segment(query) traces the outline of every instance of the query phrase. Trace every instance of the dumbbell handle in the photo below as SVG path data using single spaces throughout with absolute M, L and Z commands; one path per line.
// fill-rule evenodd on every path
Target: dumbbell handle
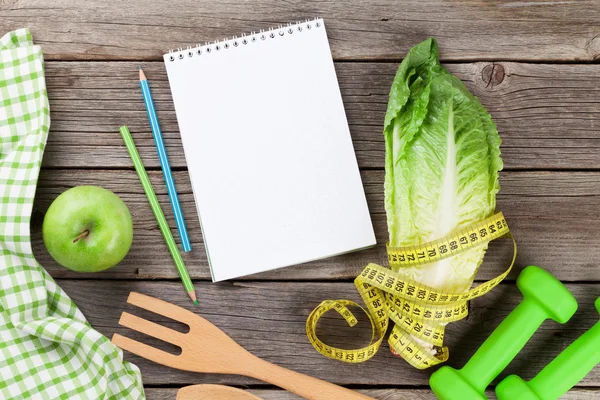
M 596 365 L 600 363 L 600 321 L 594 325 L 594 326 L 584 333 L 553 360 L 535 377 L 528 384 L 531 389 L 542 399 L 557 399 L 566 393 L 590 372 Z
M 486 388 L 514 358 L 549 315 L 532 299 L 524 298 L 522 302 L 511 312 L 493 332 L 461 370 L 461 376 L 470 378 L 470 384 L 482 393 Z

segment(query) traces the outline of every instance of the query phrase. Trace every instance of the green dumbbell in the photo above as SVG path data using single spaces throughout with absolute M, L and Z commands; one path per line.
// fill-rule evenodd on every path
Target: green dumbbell
M 527 383 L 516 375 L 507 376 L 497 387 L 496 393 L 499 400 L 543 400 L 558 399 L 567 392 L 592 370 L 600 361 L 600 322 L 597 323 L 584 333 L 553 360 L 535 377 Z M 600 297 L 595 302 L 596 309 L 600 314 Z
M 430 379 L 430 386 L 439 400 L 473 400 L 486 399 L 485 392 L 486 387 L 499 375 L 523 347 L 543 322 L 547 319 L 552 319 L 560 323 L 564 323 L 570 319 L 577 309 L 577 303 L 575 299 L 565 286 L 548 272 L 536 266 L 529 266 L 522 271 L 517 280 L 517 285 L 523 296 L 523 300 L 502 322 L 492 333 L 462 369 L 457 370 L 445 365 L 433 374 Z

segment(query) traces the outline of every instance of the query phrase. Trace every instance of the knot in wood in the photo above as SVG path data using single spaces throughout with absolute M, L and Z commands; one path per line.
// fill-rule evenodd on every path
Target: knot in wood
M 484 67 L 482 71 L 482 79 L 486 85 L 486 87 L 493 87 L 499 85 L 504 79 L 505 75 L 505 71 L 502 65 L 498 64 L 489 64 Z
M 587 42 L 585 46 L 585 49 L 592 59 L 593 60 L 600 58 L 600 33 L 589 40 Z

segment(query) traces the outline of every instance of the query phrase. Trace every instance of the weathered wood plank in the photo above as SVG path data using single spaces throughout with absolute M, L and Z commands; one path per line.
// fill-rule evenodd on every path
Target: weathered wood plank
M 508 63 L 495 64 L 494 80 L 487 79 L 493 66 L 489 63 L 449 64 L 449 69 L 463 80 L 494 117 L 503 140 L 503 157 L 506 169 L 583 169 L 600 168 L 600 147 L 598 143 L 598 129 L 600 125 L 600 103 L 596 94 L 600 91 L 600 65 L 555 65 Z M 120 125 L 129 124 L 146 167 L 159 166 L 139 88 L 136 63 L 48 62 L 47 67 L 47 81 L 51 107 L 52 126 L 44 160 L 45 167 L 83 167 L 90 168 L 131 167 L 131 163 L 118 131 Z M 359 166 L 383 168 L 384 154 L 382 128 L 389 90 L 397 67 L 396 63 L 342 63 L 336 65 Z M 163 63 L 143 63 L 151 84 L 170 160 L 174 167 L 186 167 L 173 105 Z M 197 126 L 202 130 L 201 114 Z
M 43 170 L 38 187 L 32 232 L 35 255 L 54 277 L 99 278 L 134 278 L 143 279 L 166 278 L 176 279 L 178 276 L 135 172 L 129 170 L 115 171 Z M 503 211 L 519 244 L 518 266 L 536 264 L 548 269 L 564 280 L 600 281 L 600 250 L 597 245 L 598 211 L 600 207 L 600 173 L 593 172 L 510 172 L 501 174 L 501 190 L 498 199 L 498 209 Z M 134 242 L 130 253 L 118 267 L 98 274 L 86 275 L 71 272 L 57 265 L 46 252 L 41 239 L 41 225 L 42 215 L 53 200 L 62 192 L 70 187 L 84 184 L 99 185 L 115 191 L 129 205 L 134 221 Z M 379 245 L 372 249 L 257 275 L 250 279 L 286 280 L 291 279 L 353 279 L 368 262 L 386 263 L 385 246 L 387 231 L 383 201 L 383 171 L 372 170 L 361 173 Z M 193 278 L 210 279 L 201 234 L 187 172 L 175 172 L 175 179 L 193 246 L 192 252 L 182 254 Z M 501 273 L 508 265 L 511 253 L 509 240 L 500 240 L 493 243 L 477 279 L 489 279 Z M 163 180 L 160 171 L 151 171 L 150 176 L 175 238 L 177 234 Z
M 430 390 L 426 389 L 369 389 L 365 390 L 356 390 L 359 392 L 379 400 L 436 400 L 436 398 Z M 268 389 L 256 390 L 252 389 L 247 391 L 265 400 L 301 400 L 302 398 L 285 391 Z M 588 400 L 600 397 L 600 391 L 591 389 L 587 389 L 575 388 L 562 397 L 563 400 Z M 178 389 L 168 389 L 148 388 L 146 391 L 147 400 L 174 400 Z M 495 395 L 493 391 L 488 391 L 486 394 L 489 399 L 496 399 Z
M 455 1 L 450 3 L 439 0 L 422 1 L 416 0 L 404 1 L 400 4 L 393 0 L 326 2 L 259 0 L 251 2 L 225 2 L 177 0 L 148 2 L 141 0 L 131 0 L 125 6 L 122 2 L 97 0 L 82 2 L 55 0 L 51 6 L 40 0 L 5 0 L 0 3 L 0 32 L 27 26 L 31 29 L 38 44 L 43 45 L 47 59 L 92 60 L 116 60 L 159 59 L 166 50 L 204 41 L 211 41 L 300 19 L 322 16 L 326 21 L 333 54 L 336 59 L 399 59 L 413 45 L 429 36 L 437 36 L 441 42 L 443 58 L 451 60 L 551 60 L 555 61 L 594 60 L 600 53 L 600 42 L 596 16 L 600 11 L 599 3 L 582 1 Z
M 109 337 L 116 332 L 153 345 L 161 345 L 159 342 L 117 325 L 120 314 L 124 309 L 176 329 L 182 329 L 181 325 L 125 304 L 129 291 L 136 291 L 161 298 L 197 312 L 222 329 L 236 341 L 254 354 L 274 363 L 339 384 L 423 386 L 427 384 L 431 370 L 416 370 L 400 359 L 394 357 L 384 346 L 372 360 L 354 366 L 325 358 L 314 350 L 306 338 L 304 321 L 312 309 L 324 299 L 347 299 L 360 301 L 352 283 L 283 283 L 279 282 L 195 283 L 201 306 L 196 308 L 187 298 L 179 282 L 125 281 L 103 281 L 59 280 L 60 284 L 78 305 L 94 327 Z M 593 305 L 600 291 L 600 284 L 571 284 L 567 287 L 575 294 L 580 306 L 576 315 L 565 325 L 549 322 L 544 323 L 517 357 L 502 374 L 501 378 L 513 372 L 528 380 L 585 330 L 598 321 L 598 314 Z M 469 319 L 448 325 L 446 344 L 450 347 L 449 365 L 460 368 L 504 317 L 522 300 L 515 284 L 507 283 L 500 286 L 484 297 L 472 301 Z M 240 385 L 258 384 L 258 381 L 236 376 L 195 374 L 177 371 L 149 362 L 127 353 L 124 357 L 139 365 L 146 385 L 185 385 L 195 383 L 216 383 Z M 350 329 L 341 317 L 331 314 L 319 324 L 318 334 L 325 342 L 346 348 L 356 347 L 369 343 L 371 327 L 363 318 L 356 327 Z M 600 378 L 600 368 L 596 368 L 581 382 L 579 386 L 596 386 Z M 177 349 L 172 347 L 162 347 L 170 352 Z

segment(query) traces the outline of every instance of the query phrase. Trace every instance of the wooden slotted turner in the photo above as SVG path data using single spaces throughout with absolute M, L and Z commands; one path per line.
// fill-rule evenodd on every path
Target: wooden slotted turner
M 181 388 L 177 393 L 177 400 L 263 400 L 258 397 L 250 393 L 243 390 L 223 385 L 205 384 L 199 384 Z
M 207 373 L 232 374 L 247 376 L 270 383 L 310 400 L 330 400 L 334 399 L 361 400 L 374 399 L 348 389 L 299 373 L 283 368 L 254 356 L 239 345 L 213 324 L 201 317 L 183 308 L 152 297 L 132 292 L 128 298 L 129 303 L 188 325 L 190 329 L 188 333 L 181 333 L 125 312 L 122 313 L 119 324 L 180 347 L 183 352 L 177 356 L 115 333 L 111 341 L 121 348 L 144 358 L 172 368 L 189 371 Z

